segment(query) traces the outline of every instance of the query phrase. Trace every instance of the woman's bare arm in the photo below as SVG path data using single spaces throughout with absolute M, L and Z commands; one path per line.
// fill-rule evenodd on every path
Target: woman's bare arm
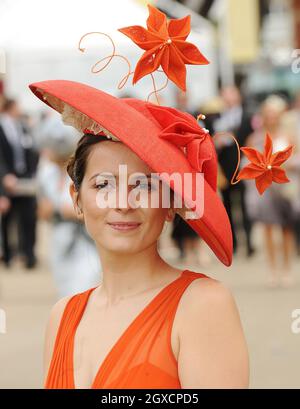
M 71 296 L 68 296 L 63 298 L 56 302 L 52 308 L 49 316 L 45 334 L 44 347 L 43 365 L 44 369 L 44 384 L 46 380 L 55 343 L 56 336 L 59 326 L 65 307 Z
M 189 292 L 183 301 L 182 315 L 186 319 L 181 319 L 179 339 L 180 339 L 180 349 L 178 359 L 178 370 L 182 388 L 249 388 L 249 361 L 247 347 L 238 311 L 234 300 L 229 290 L 217 280 L 211 279 L 200 279 L 194 281 L 187 290 Z

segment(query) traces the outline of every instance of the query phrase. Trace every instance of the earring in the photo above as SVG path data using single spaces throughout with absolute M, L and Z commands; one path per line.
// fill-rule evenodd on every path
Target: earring
M 77 213 L 78 215 L 82 214 L 82 210 L 78 205 L 77 207 Z
M 167 219 L 164 223 L 163 229 L 161 234 L 165 234 L 166 231 L 168 227 L 168 226 L 167 222 L 168 223 Z

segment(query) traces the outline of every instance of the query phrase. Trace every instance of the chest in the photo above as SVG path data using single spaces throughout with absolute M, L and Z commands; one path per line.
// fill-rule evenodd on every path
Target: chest
M 145 356 L 140 352 L 144 350 L 143 343 L 147 349 L 151 337 L 156 337 L 157 349 L 171 353 L 176 359 L 179 353 L 178 322 L 175 315 L 171 328 L 167 328 L 168 323 L 162 324 L 158 330 L 154 333 L 154 325 L 148 324 L 147 317 L 143 309 L 144 302 L 137 300 L 135 302 L 127 303 L 116 307 L 107 309 L 101 308 L 84 315 L 77 328 L 74 339 L 73 356 L 74 383 L 76 388 L 90 388 L 97 376 L 105 369 L 104 366 L 113 361 L 116 366 L 121 365 L 136 343 L 140 347 L 136 349 L 136 359 L 145 360 Z

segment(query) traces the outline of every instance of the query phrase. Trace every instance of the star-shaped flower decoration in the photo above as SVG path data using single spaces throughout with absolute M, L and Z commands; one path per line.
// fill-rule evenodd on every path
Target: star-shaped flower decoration
M 291 156 L 294 146 L 290 145 L 284 150 L 273 153 L 273 145 L 272 140 L 269 134 L 266 134 L 264 148 L 264 152 L 262 153 L 253 148 L 245 147 L 239 149 L 244 153 L 251 163 L 247 165 L 241 170 L 237 176 L 237 180 L 248 179 L 255 179 L 256 186 L 259 193 L 263 194 L 266 189 L 274 182 L 279 183 L 285 183 L 289 182 L 285 172 L 280 166 Z
M 147 108 L 153 117 L 161 125 L 161 132 L 159 133 L 159 137 L 168 141 L 179 148 L 185 148 L 185 154 L 188 161 L 195 171 L 203 173 L 206 180 L 214 190 L 216 190 L 217 172 L 217 159 L 213 142 L 208 130 L 205 128 L 200 127 L 198 121 L 190 114 L 171 107 L 164 107 L 153 104 L 148 104 Z
M 166 15 L 153 6 L 148 5 L 149 15 L 147 22 L 147 29 L 141 26 L 131 26 L 119 29 L 119 31 L 126 35 L 145 51 L 139 60 L 134 71 L 133 85 L 143 77 L 155 71 L 161 66 L 168 78 L 184 91 L 186 90 L 186 69 L 185 64 L 202 65 L 209 64 L 209 61 L 205 58 L 194 44 L 185 41 L 189 34 L 191 29 L 190 22 L 190 15 L 180 19 L 170 19 L 168 22 Z

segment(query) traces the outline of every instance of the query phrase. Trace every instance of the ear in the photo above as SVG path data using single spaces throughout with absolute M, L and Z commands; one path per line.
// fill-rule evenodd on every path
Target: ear
M 166 221 L 171 222 L 175 219 L 176 212 L 176 208 L 174 207 L 175 203 L 175 194 L 173 190 L 171 190 L 171 202 L 170 207 L 167 212 Z
M 71 196 L 73 204 L 74 209 L 78 219 L 83 220 L 83 214 L 81 206 L 79 197 L 79 193 L 76 189 L 74 183 L 75 182 L 72 182 L 69 187 L 69 192 Z
M 175 216 L 175 210 L 173 207 L 169 209 L 168 210 L 166 218 L 166 221 L 171 222 L 174 220 Z

